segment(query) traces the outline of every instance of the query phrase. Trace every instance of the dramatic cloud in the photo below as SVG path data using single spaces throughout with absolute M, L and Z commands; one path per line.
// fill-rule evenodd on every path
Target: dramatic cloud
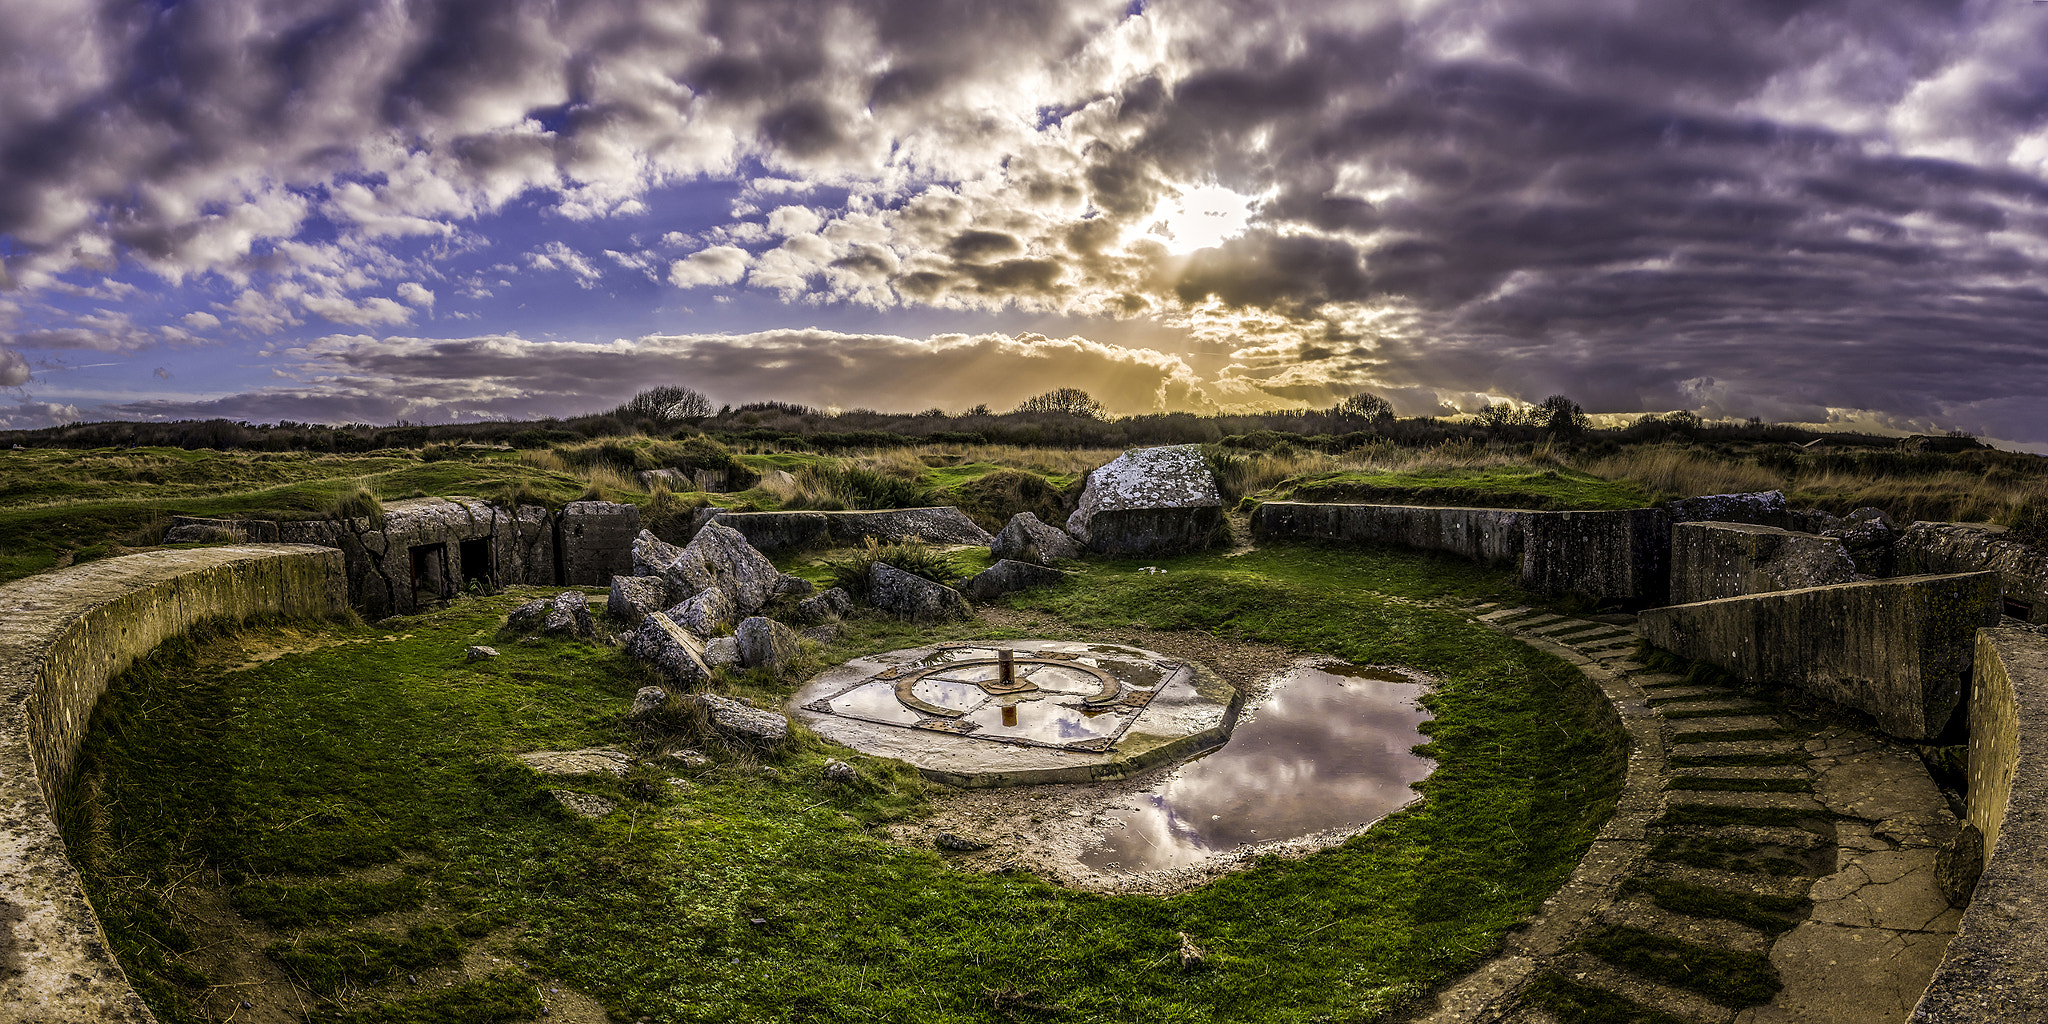
M 0 349 L 0 386 L 9 387 L 18 387 L 28 382 L 31 377 L 30 367 L 25 357 L 12 350 Z
M 840 402 L 833 380 L 893 397 L 945 392 L 906 352 L 947 373 L 1048 367 L 1125 409 L 1322 402 L 1370 387 L 1417 413 L 1567 392 L 1595 411 L 1667 410 L 1819 421 L 1851 414 L 2048 443 L 2048 289 L 2048 6 L 1968 0 L 1818 0 L 1677 5 L 1624 0 L 1525 0 L 1513 4 L 1039 0 L 989 6 L 917 0 L 719 0 L 693 8 L 619 0 L 545 4 L 434 0 L 404 5 L 239 0 L 115 9 L 28 3 L 0 29 L 0 280 L 21 311 L 5 321 L 1 383 L 55 350 L 134 353 L 203 332 L 276 339 L 333 371 L 292 393 L 321 407 L 504 411 L 540 386 L 508 370 L 480 391 L 455 372 L 384 379 L 373 362 L 400 350 L 438 366 L 489 358 L 502 341 L 318 337 L 336 323 L 365 330 L 461 319 L 469 335 L 545 334 L 525 356 L 550 366 L 581 341 L 627 334 L 641 342 L 592 346 L 645 370 L 549 380 L 551 400 L 596 409 L 633 381 L 684 370 L 733 395 Z M 962 342 L 873 341 L 878 314 L 968 326 Z M 1016 341 L 1045 316 L 1090 337 L 1172 334 L 1175 346 Z

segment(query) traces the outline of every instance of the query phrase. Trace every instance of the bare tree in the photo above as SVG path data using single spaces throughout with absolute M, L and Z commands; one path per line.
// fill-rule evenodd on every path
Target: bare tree
M 1100 419 L 1106 408 L 1084 391 L 1071 387 L 1063 387 L 1024 400 L 1016 411 L 1026 413 L 1062 413 L 1090 419 Z
M 663 385 L 638 392 L 615 412 L 618 417 L 636 420 L 650 420 L 662 423 L 705 418 L 711 414 L 711 406 L 705 395 L 693 389 L 679 385 Z
M 1576 436 L 1588 427 L 1589 421 L 1578 403 L 1563 395 L 1554 395 L 1547 398 L 1533 411 L 1547 432 L 1555 436 Z

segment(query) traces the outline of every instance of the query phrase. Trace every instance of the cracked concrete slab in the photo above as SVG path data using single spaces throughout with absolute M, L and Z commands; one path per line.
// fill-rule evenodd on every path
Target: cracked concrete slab
M 1775 944 L 1770 957 L 1786 986 L 1772 1003 L 1747 1010 L 1736 1016 L 1734 1024 L 1873 1024 L 1904 1021 L 1921 995 L 1951 936 L 1841 926 L 1808 920 L 1786 934 Z

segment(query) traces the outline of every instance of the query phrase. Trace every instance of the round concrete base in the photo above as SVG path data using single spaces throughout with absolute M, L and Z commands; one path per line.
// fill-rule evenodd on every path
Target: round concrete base
M 990 643 L 946 643 L 858 658 L 819 674 L 788 701 L 787 711 L 823 737 L 868 754 L 902 759 L 933 781 L 965 788 L 1112 780 L 1223 744 L 1235 723 L 1241 702 L 1236 691 L 1206 667 L 1131 647 L 1048 641 L 1006 641 Z

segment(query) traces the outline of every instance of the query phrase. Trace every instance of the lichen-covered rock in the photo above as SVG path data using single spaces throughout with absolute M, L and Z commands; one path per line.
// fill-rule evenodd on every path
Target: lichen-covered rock
M 543 631 L 552 634 L 568 634 L 586 638 L 595 637 L 595 624 L 588 607 L 588 596 L 578 591 L 567 591 L 558 595 L 550 604 L 543 625 Z
M 822 645 L 829 645 L 835 641 L 841 627 L 836 623 L 829 623 L 808 628 L 800 631 L 799 635 L 806 639 Z
M 497 657 L 499 652 L 493 647 L 478 645 L 474 645 L 467 648 L 465 652 L 465 658 L 469 661 L 487 660 Z
M 1672 523 L 1701 521 L 1732 522 L 1796 529 L 1797 525 L 1789 521 L 1791 510 L 1783 494 L 1774 490 L 1762 492 L 1710 495 L 1674 500 L 1668 504 L 1667 511 Z
M 900 570 L 881 562 L 873 564 L 870 576 L 869 603 L 876 608 L 898 616 L 923 621 L 969 618 L 972 612 L 965 598 L 953 589 Z
M 681 556 L 683 549 L 655 537 L 651 531 L 643 529 L 636 536 L 632 545 L 633 573 L 637 576 L 660 576 L 664 570 Z
M 751 615 L 777 596 L 787 584 L 785 576 L 738 532 L 714 522 L 705 525 L 672 563 L 662 569 L 664 577 L 681 592 L 693 594 L 715 587 L 731 598 L 735 615 Z
M 1131 450 L 1090 474 L 1079 505 L 1067 522 L 1067 531 L 1090 550 L 1110 554 L 1150 554 L 1194 550 L 1211 544 L 1223 523 L 1222 498 L 1199 446 L 1193 444 Z
M 518 755 L 518 759 L 539 774 L 551 776 L 566 776 L 600 774 L 622 777 L 629 773 L 633 760 L 632 754 L 610 748 L 587 748 L 578 750 L 532 752 Z
M 783 624 L 765 617 L 755 616 L 743 620 L 736 629 L 734 634 L 741 667 L 777 670 L 800 655 L 801 649 L 798 635 Z
M 651 664 L 675 685 L 686 688 L 700 684 L 709 679 L 711 672 L 704 660 L 704 649 L 696 637 L 661 612 L 655 612 L 647 615 L 626 642 L 625 653 L 630 657 Z
M 776 598 L 807 598 L 815 592 L 815 585 L 809 580 L 793 575 L 785 575 L 777 585 L 775 593 Z
M 822 767 L 822 776 L 826 781 L 838 783 L 850 782 L 857 778 L 858 774 L 857 770 L 850 764 L 841 760 L 833 759 L 826 762 Z
M 717 588 L 708 588 L 667 610 L 669 617 L 700 637 L 714 636 L 733 622 L 736 612 L 732 598 L 724 591 Z
M 602 797 L 568 790 L 556 789 L 549 791 L 560 806 L 576 816 L 591 819 L 602 818 L 615 810 L 617 805 L 612 801 Z
M 721 636 L 709 640 L 705 645 L 704 659 L 707 665 L 714 669 L 722 667 L 736 667 L 740 665 L 740 655 L 738 642 L 733 636 Z
M 1032 512 L 1020 512 L 1014 515 L 989 546 L 994 558 L 1049 565 L 1058 560 L 1079 558 L 1080 553 L 1074 539 L 1064 531 L 1042 522 Z
M 991 844 L 987 842 L 949 831 L 940 831 L 934 835 L 933 842 L 938 848 L 954 852 L 977 852 L 989 849 Z
M 610 617 L 635 625 L 648 613 L 660 609 L 665 602 L 667 585 L 661 578 L 653 576 L 615 576 L 612 580 L 607 606 L 607 613 Z
M 2048 622 L 2048 552 L 2024 542 L 2000 525 L 1920 521 L 1904 530 L 1893 546 L 1898 573 L 1948 573 L 1987 570 L 1996 571 L 2002 583 L 2004 612 L 2037 625 Z
M 629 714 L 630 717 L 638 718 L 654 712 L 663 706 L 667 700 L 667 693 L 659 686 L 648 686 L 637 689 Z
M 520 605 L 508 614 L 507 625 L 514 630 L 531 628 L 545 619 L 550 609 L 550 604 L 547 599 L 535 598 Z
M 845 590 L 834 586 L 798 603 L 796 614 L 800 621 L 811 623 L 819 623 L 837 620 L 850 612 L 852 608 L 852 600 Z
M 1058 582 L 1066 578 L 1066 574 L 1056 569 L 1028 562 L 1003 559 L 963 583 L 959 590 L 970 599 L 984 602 L 1008 593 Z
M 687 702 L 695 702 L 702 705 L 708 712 L 710 723 L 715 730 L 729 737 L 760 744 L 775 744 L 787 739 L 789 722 L 782 714 L 763 710 L 739 700 L 709 693 L 700 693 L 683 698 Z

